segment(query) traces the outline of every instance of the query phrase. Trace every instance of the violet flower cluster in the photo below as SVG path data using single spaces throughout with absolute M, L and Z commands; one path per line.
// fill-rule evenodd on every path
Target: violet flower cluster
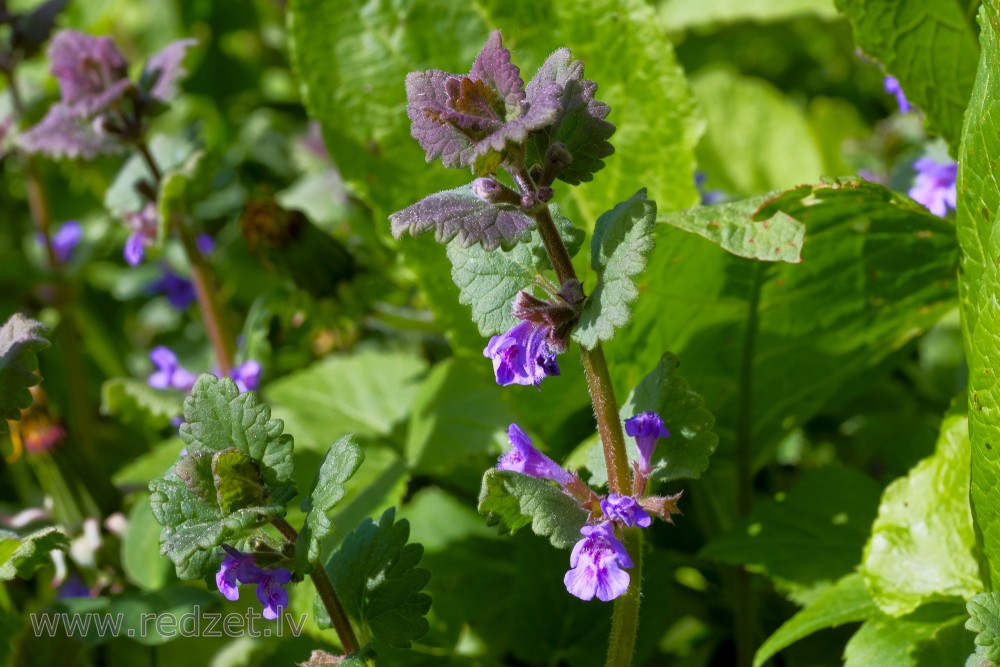
M 253 554 L 244 553 L 224 543 L 223 548 L 227 554 L 216 575 L 216 582 L 219 590 L 230 602 L 239 599 L 239 584 L 256 584 L 256 597 L 264 606 L 263 617 L 270 620 L 277 619 L 288 604 L 288 593 L 284 586 L 291 581 L 291 572 L 284 568 L 267 569 L 258 567 Z
M 958 163 L 949 161 L 941 163 L 929 157 L 924 157 L 914 162 L 914 168 L 917 173 L 914 185 L 908 192 L 910 197 L 927 208 L 931 213 L 940 217 L 944 217 L 950 209 L 955 209 L 957 204 L 957 179 Z
M 564 583 L 569 593 L 583 600 L 599 599 L 608 602 L 625 593 L 630 583 L 630 575 L 623 570 L 633 567 L 633 562 L 617 534 L 619 527 L 650 527 L 654 513 L 664 521 L 672 522 L 670 515 L 677 512 L 676 503 L 680 496 L 651 497 L 645 496 L 646 483 L 652 470 L 652 455 L 658 438 L 670 436 L 661 418 L 654 412 L 644 412 L 626 421 L 626 432 L 635 437 L 640 454 L 634 468 L 633 495 L 628 496 L 612 493 L 600 499 L 577 475 L 570 473 L 536 448 L 518 424 L 511 424 L 508 429 L 508 437 L 511 448 L 499 458 L 497 468 L 555 482 L 591 513 L 588 523 L 581 528 L 582 539 L 577 542 L 570 555 L 570 569 L 564 577 Z
M 66 264 L 71 258 L 76 248 L 83 239 L 83 229 L 81 224 L 75 220 L 70 220 L 63 224 L 50 238 L 56 261 L 60 264 Z M 45 240 L 40 232 L 36 236 L 36 243 L 41 246 L 45 246 Z
M 150 358 L 156 369 L 149 377 L 147 381 L 150 386 L 160 389 L 172 389 L 187 392 L 192 389 L 197 378 L 195 374 L 181 366 L 175 353 L 167 347 L 159 346 L 151 351 Z M 229 374 L 241 392 L 258 390 L 262 367 L 258 361 L 248 360 L 231 368 Z

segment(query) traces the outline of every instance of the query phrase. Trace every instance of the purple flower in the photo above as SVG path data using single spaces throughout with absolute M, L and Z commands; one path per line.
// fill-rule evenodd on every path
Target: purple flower
M 658 439 L 668 437 L 670 434 L 660 416 L 655 411 L 647 411 L 634 416 L 625 421 L 625 433 L 635 439 L 641 456 L 641 468 L 645 471 L 650 470 L 652 455 Z
M 132 229 L 132 233 L 127 240 L 123 252 L 125 260 L 132 266 L 136 266 L 142 261 L 146 247 L 155 244 L 158 232 L 158 215 L 156 207 L 153 203 L 147 203 L 140 211 L 124 213 L 124 222 Z
M 620 596 L 627 590 L 630 580 L 629 574 L 623 571 L 619 567 L 632 568 L 633 563 L 621 542 L 615 537 L 613 523 L 604 522 L 595 526 L 585 525 L 580 531 L 585 537 L 574 545 L 570 559 L 571 568 L 564 577 L 564 583 L 569 593 L 583 600 L 590 600 L 596 595 L 601 601 L 609 601 Z
M 883 82 L 885 93 L 895 95 L 900 112 L 904 114 L 909 112 L 913 107 L 908 101 L 898 80 L 890 75 L 886 75 Z
M 209 235 L 205 233 L 201 233 L 196 236 L 196 245 L 199 251 L 203 255 L 209 255 L 214 251 L 215 245 L 213 238 Z
M 637 526 L 644 528 L 649 527 L 652 522 L 650 515 L 640 506 L 634 498 L 613 493 L 600 501 L 601 510 L 610 521 L 618 522 L 630 527 Z
M 695 183 L 700 195 L 702 205 L 711 205 L 721 202 L 725 197 L 723 192 L 716 190 L 705 190 L 704 185 L 707 179 L 707 175 L 703 172 L 699 171 L 695 173 Z
M 512 448 L 499 458 L 497 468 L 501 470 L 509 470 L 527 475 L 551 480 L 565 486 L 573 480 L 572 475 L 548 457 L 543 454 L 534 447 L 528 437 L 518 425 L 512 423 L 508 429 L 508 438 Z
M 254 391 L 258 389 L 262 367 L 260 363 L 252 360 L 248 360 L 234 367 L 230 370 L 229 375 L 235 382 L 241 392 Z
M 74 574 L 70 574 L 67 578 L 58 588 L 56 592 L 57 599 L 91 597 L 91 592 L 78 575 Z
M 467 76 L 449 74 L 438 69 L 411 73 L 406 77 L 407 111 L 412 124 L 411 133 L 425 151 L 428 162 L 440 157 L 446 167 L 475 167 L 480 174 L 492 173 L 504 158 L 508 144 L 523 145 L 532 133 L 541 130 L 555 121 L 560 110 L 561 86 L 546 82 L 528 101 L 519 68 L 511 63 L 511 54 L 502 44 L 501 32 L 493 30 Z
M 168 348 L 160 346 L 153 349 L 150 354 L 150 359 L 158 369 L 148 379 L 148 384 L 155 388 L 164 389 L 171 388 L 188 392 L 193 386 L 196 379 L 195 375 L 179 365 L 176 355 Z
M 165 295 L 171 306 L 177 310 L 184 311 L 196 300 L 194 285 L 188 280 L 173 272 L 168 267 L 163 267 L 163 275 L 158 279 L 149 285 L 149 289 L 154 293 Z
M 216 582 L 219 590 L 229 601 L 236 601 L 239 597 L 238 583 L 256 583 L 258 579 L 258 572 L 253 555 L 241 552 L 227 545 L 222 545 L 228 555 L 222 562 L 216 576 Z
M 83 238 L 83 234 L 82 225 L 77 221 L 73 220 L 67 222 L 61 226 L 59 230 L 50 238 L 57 262 L 64 265 L 71 257 L 73 252 Z M 36 235 L 36 240 L 41 246 L 45 244 L 44 238 L 40 233 Z
M 291 574 L 287 569 L 278 568 L 271 570 L 259 570 L 258 575 L 256 593 L 258 600 L 264 605 L 263 618 L 274 620 L 279 617 L 281 609 L 287 607 L 289 598 L 288 593 L 284 586 L 290 582 Z
M 551 327 L 535 322 L 523 321 L 501 335 L 493 336 L 484 351 L 484 356 L 492 359 L 497 383 L 502 386 L 513 384 L 538 386 L 545 377 L 560 374 L 555 352 L 546 340 Z
M 956 185 L 958 164 L 954 162 L 938 163 L 931 157 L 924 157 L 913 163 L 917 173 L 914 186 L 908 191 L 909 196 L 919 203 L 927 207 L 932 214 L 942 217 L 946 215 L 948 208 L 956 209 L 957 191 Z
M 283 568 L 267 569 L 256 567 L 254 555 L 241 552 L 228 545 L 222 545 L 228 555 L 222 562 L 216 576 L 216 582 L 219 590 L 230 602 L 239 599 L 238 584 L 256 584 L 256 594 L 258 599 L 264 606 L 263 617 L 272 620 L 278 618 L 281 609 L 288 606 L 288 594 L 284 587 L 291 579 L 290 571 Z

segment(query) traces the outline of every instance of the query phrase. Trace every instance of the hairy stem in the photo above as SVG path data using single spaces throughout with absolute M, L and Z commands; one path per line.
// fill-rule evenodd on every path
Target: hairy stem
M 231 370 L 234 353 L 235 339 L 225 330 L 225 321 L 216 298 L 216 290 L 211 269 L 200 250 L 191 231 L 176 215 L 171 222 L 179 237 L 186 254 L 192 273 L 192 278 L 199 307 L 207 334 L 213 347 L 220 373 L 226 375 Z M 158 187 L 162 180 L 162 173 L 145 140 L 140 140 L 136 144 Z
M 312 571 L 310 576 L 318 595 L 326 609 L 344 650 L 346 654 L 357 653 L 360 649 L 360 645 L 344 609 L 322 563 L 318 559 L 312 562 Z M 285 539 L 291 544 L 295 544 L 298 538 L 297 530 L 283 519 L 273 519 L 272 523 Z
M 638 627 L 641 595 L 642 553 L 642 537 L 641 530 L 637 528 L 624 528 L 623 542 L 633 560 L 634 565 L 630 572 L 630 585 L 625 594 L 615 599 L 612 620 L 612 626 L 606 663 L 606 667 L 629 667 L 632 663 Z
M 738 413 L 736 448 L 737 478 L 737 496 L 738 510 L 741 517 L 748 516 L 752 505 L 752 405 L 754 352 L 758 327 L 758 309 L 764 269 L 755 262 L 750 268 L 751 274 L 748 315 L 744 334 L 740 375 L 740 399 Z M 736 570 L 735 601 L 735 635 L 738 667 L 749 667 L 753 664 L 754 646 L 754 607 L 751 574 L 741 567 Z
M 629 469 L 624 437 L 619 411 L 602 345 L 598 343 L 592 350 L 581 347 L 581 354 L 605 457 L 610 490 L 615 493 L 628 495 L 631 485 L 629 479 Z M 535 209 L 534 216 L 542 240 L 560 283 L 578 280 L 568 252 L 559 234 L 547 205 Z

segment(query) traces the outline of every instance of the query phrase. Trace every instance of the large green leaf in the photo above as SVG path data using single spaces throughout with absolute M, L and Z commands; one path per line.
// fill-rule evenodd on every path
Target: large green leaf
M 163 428 L 182 413 L 183 394 L 175 390 L 159 389 L 150 386 L 147 382 L 132 378 L 113 378 L 104 382 L 102 389 L 101 412 L 119 419 L 124 423 L 146 422 L 153 428 Z
M 805 227 L 800 222 L 780 211 L 767 220 L 756 220 L 754 216 L 759 207 L 769 200 L 767 196 L 731 203 L 699 207 L 659 215 L 656 221 L 705 237 L 736 256 L 766 261 L 800 262 Z
M 977 646 L 984 647 L 984 653 L 989 660 L 994 663 L 1000 662 L 1000 593 L 995 592 L 979 593 L 967 603 L 967 609 L 970 617 L 964 626 L 971 632 L 976 633 L 975 642 Z
M 770 658 L 789 645 L 822 629 L 833 628 L 848 623 L 865 621 L 879 611 L 859 574 L 849 574 L 824 591 L 775 631 L 757 650 L 754 660 L 754 667 L 761 667 Z
M 734 195 L 751 196 L 818 180 L 824 174 L 822 156 L 803 112 L 775 88 L 766 82 L 725 71 L 716 70 L 697 77 L 693 83 L 694 90 L 707 117 L 708 129 L 697 151 L 699 165 L 712 176 L 712 187 Z
M 836 580 L 852 571 L 860 560 L 864 544 L 878 505 L 879 487 L 874 481 L 848 468 L 828 467 L 806 473 L 797 485 L 771 502 L 758 504 L 747 518 L 708 544 L 700 553 L 704 557 L 727 563 L 749 565 L 779 579 L 807 585 L 826 580 Z
M 748 21 L 759 23 L 784 20 L 804 15 L 813 15 L 825 19 L 837 19 L 837 13 L 832 0 L 702 0 L 695 2 L 688 0 L 667 0 L 660 4 L 660 19 L 667 30 L 687 30 L 718 24 L 724 24 Z
M 20 409 L 28 407 L 32 400 L 28 387 L 38 384 L 40 378 L 36 373 L 38 366 L 36 353 L 50 345 L 44 337 L 47 333 L 47 328 L 38 322 L 15 312 L 0 328 L 0 434 L 7 431 L 7 420 L 20 420 Z
M 709 397 L 723 449 L 735 431 L 741 403 L 741 383 L 749 383 L 754 465 L 759 466 L 768 461 L 780 437 L 815 414 L 832 399 L 865 386 L 854 381 L 930 327 L 953 306 L 957 254 L 953 226 L 878 185 L 852 179 L 787 191 L 762 210 L 759 218 L 781 211 L 806 225 L 802 264 L 763 264 L 730 255 L 704 239 L 658 224 L 657 245 L 639 284 L 644 296 L 633 307 L 633 323 L 606 346 L 617 392 L 627 391 L 655 364 L 663 348 L 673 350 L 681 361 L 685 378 L 704 396 Z M 745 337 L 746 323 L 752 307 L 758 315 L 755 337 Z M 742 377 L 743 368 L 751 368 L 750 378 Z M 748 354 L 754 363 L 743 366 Z
M 333 355 L 303 370 L 292 373 L 268 385 L 266 392 L 275 412 L 297 435 L 301 445 L 324 449 L 330 441 L 348 433 L 376 436 L 388 435 L 397 423 L 407 416 L 421 379 L 427 368 L 426 362 L 416 354 L 402 351 L 363 350 L 350 355 Z
M 954 597 L 966 599 L 983 589 L 975 556 L 975 539 L 969 502 L 969 470 L 970 448 L 967 418 L 963 411 L 950 413 L 944 420 L 935 454 L 919 463 L 906 477 L 896 480 L 886 488 L 866 549 L 861 571 L 876 603 L 885 614 L 903 616 L 934 599 Z
M 1000 488 L 1000 422 L 995 414 L 1000 392 L 996 370 L 1000 364 L 1000 349 L 995 334 L 1000 328 L 1000 304 L 997 299 L 997 288 L 1000 278 L 996 258 L 1000 253 L 1000 239 L 997 235 L 996 213 L 1000 208 L 1000 188 L 995 177 L 995 156 L 1000 154 L 1000 89 L 995 74 L 1000 62 L 1000 3 L 990 0 L 984 4 L 980 12 L 982 57 L 966 119 L 959 158 L 957 231 L 962 253 L 962 271 L 959 284 L 964 343 L 969 370 L 969 432 L 972 445 L 970 497 L 978 542 L 987 565 L 984 574 L 988 591 L 1000 582 L 1000 503 L 997 493 Z
M 943 667 L 947 665 L 961 665 L 972 649 L 967 632 L 965 642 L 954 642 L 952 636 L 957 630 L 960 634 L 966 616 L 962 605 L 936 604 L 922 607 L 910 615 L 899 618 L 877 615 L 867 620 L 848 643 L 845 650 L 845 667 L 870 667 L 874 665 L 898 667 Z M 949 650 L 950 655 L 928 654 L 927 649 L 936 645 Z M 934 662 L 924 662 L 929 655 L 934 657 Z
M 867 55 L 883 63 L 887 71 L 898 79 L 909 101 L 923 111 L 928 130 L 944 137 L 954 149 L 958 146 L 963 116 L 972 91 L 979 51 L 976 40 L 976 30 L 970 8 L 976 5 L 949 0 L 836 0 L 837 8 L 851 20 L 856 41 Z

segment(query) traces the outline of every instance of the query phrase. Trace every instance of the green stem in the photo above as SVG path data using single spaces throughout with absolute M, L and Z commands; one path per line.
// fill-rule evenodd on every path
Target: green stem
M 752 505 L 752 428 L 754 351 L 759 323 L 759 303 L 764 269 L 756 262 L 749 267 L 752 273 L 750 287 L 748 316 L 743 340 L 740 376 L 740 400 L 739 404 L 736 443 L 737 485 L 737 504 L 740 517 L 749 515 Z M 754 605 L 751 575 L 742 567 L 737 569 L 735 583 L 735 637 L 738 667 L 752 667 L 754 651 Z
M 635 641 L 637 636 L 641 595 L 642 551 L 642 535 L 639 528 L 625 528 L 623 532 L 624 544 L 633 560 L 633 567 L 630 571 L 630 585 L 626 592 L 614 601 L 611 632 L 606 667 L 629 667 L 632 663 Z
M 350 654 L 360 651 L 360 645 L 345 611 L 322 563 L 318 559 L 312 562 L 312 571 L 310 576 L 319 597 L 327 611 L 333 626 L 339 638 L 345 653 Z M 298 541 L 298 533 L 295 528 L 283 519 L 273 519 L 272 523 L 287 541 L 293 545 Z
M 224 318 L 216 297 L 217 292 L 210 267 L 198 247 L 191 230 L 176 216 L 172 222 L 184 249 L 190 266 L 197 300 L 207 334 L 214 350 L 220 374 L 227 375 L 231 368 L 235 350 L 235 339 L 226 331 Z M 138 140 L 136 147 L 146 163 L 157 185 L 161 185 L 162 173 L 145 140 Z

